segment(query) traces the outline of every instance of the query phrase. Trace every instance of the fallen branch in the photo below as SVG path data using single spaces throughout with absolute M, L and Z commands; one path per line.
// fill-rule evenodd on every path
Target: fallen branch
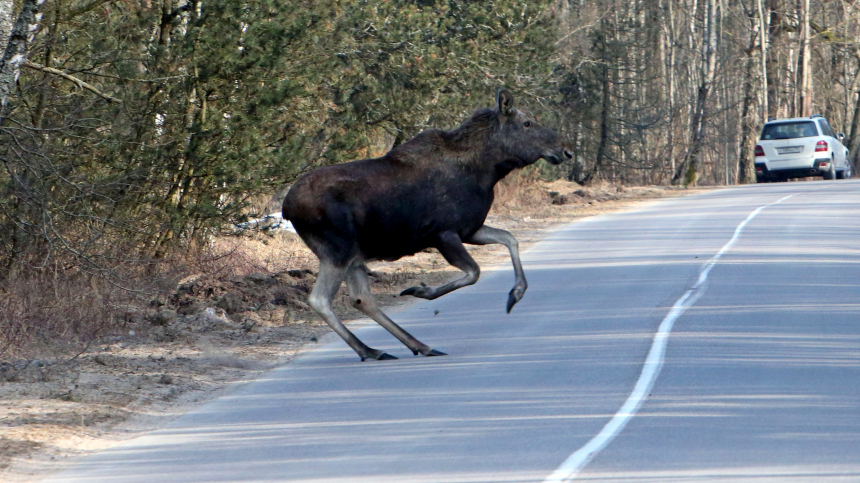
M 80 88 L 88 90 L 108 101 L 113 103 L 122 104 L 122 100 L 110 96 L 102 92 L 90 84 L 67 73 L 61 70 L 45 66 L 28 61 L 25 61 L 23 66 L 43 72 L 59 76 L 75 84 Z

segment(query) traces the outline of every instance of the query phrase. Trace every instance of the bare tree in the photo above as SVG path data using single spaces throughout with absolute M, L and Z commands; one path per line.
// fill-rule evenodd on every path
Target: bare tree
M 609 140 L 609 131 L 611 100 L 611 90 L 612 86 L 607 43 L 608 23 L 605 18 L 600 20 L 601 29 L 597 35 L 597 43 L 600 54 L 600 66 L 599 66 L 601 89 L 601 99 L 599 137 L 599 141 L 595 161 L 591 169 L 582 181 L 586 184 L 595 180 L 603 167 Z
M 716 70 L 716 60 L 718 34 L 717 29 L 720 11 L 716 0 L 707 0 L 706 8 L 704 16 L 705 22 L 702 38 L 702 51 L 700 68 L 701 76 L 694 107 L 691 115 L 689 136 L 690 146 L 683 163 L 679 165 L 672 179 L 673 184 L 695 185 L 697 182 L 699 165 L 701 161 L 708 115 L 708 97 L 713 84 Z

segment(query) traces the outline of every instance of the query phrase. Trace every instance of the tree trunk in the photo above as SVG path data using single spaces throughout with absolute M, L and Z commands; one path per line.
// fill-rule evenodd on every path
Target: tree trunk
M 668 25 L 664 36 L 668 59 L 663 59 L 662 63 L 666 71 L 664 78 L 666 83 L 669 119 L 668 120 L 667 150 L 671 168 L 671 174 L 676 170 L 675 154 L 675 146 L 676 106 L 676 80 L 675 76 L 676 64 L 676 55 L 677 49 L 675 45 L 677 40 L 677 34 L 675 28 L 675 16 L 673 6 L 673 1 L 669 0 L 666 5 L 668 17 L 665 21 Z
M 855 90 L 856 94 L 856 98 L 849 136 L 848 140 L 850 160 L 852 164 L 854 173 L 856 172 L 860 166 L 860 91 Z M 856 84 L 856 79 L 860 78 L 860 53 L 856 53 L 856 57 L 858 61 L 858 69 L 855 75 L 855 86 Z
M 766 116 L 780 116 L 780 92 L 781 88 L 780 83 L 785 74 L 780 72 L 779 54 L 778 50 L 782 35 L 782 28 L 781 24 L 782 20 L 780 5 L 778 0 L 767 0 L 768 9 L 768 43 L 766 64 L 767 100 L 768 112 Z M 776 45 L 777 49 L 773 49 Z
M 810 49 L 809 0 L 800 0 L 798 4 L 799 5 L 800 31 L 800 47 L 798 57 L 798 67 L 797 90 L 798 94 L 797 109 L 798 109 L 797 116 L 802 117 L 807 116 L 811 114 L 811 76 L 809 71 L 810 67 Z
M 579 123 L 578 129 L 574 130 L 572 137 L 572 144 L 574 148 L 574 158 L 567 176 L 567 180 L 578 183 L 582 183 L 584 178 L 585 165 L 583 158 L 580 133 L 582 132 L 582 123 Z
M 755 26 L 751 36 L 745 64 L 744 83 L 744 95 L 742 103 L 740 152 L 738 163 L 738 184 L 749 184 L 755 182 L 754 156 L 753 152 L 755 143 L 756 131 L 755 111 L 754 107 L 755 93 L 753 86 L 754 80 L 755 62 L 754 58 L 755 52 L 756 37 L 760 35 L 761 25 L 758 25 L 759 32 L 755 32 Z M 761 96 L 766 99 L 766 94 Z
M 606 22 L 602 19 L 601 24 L 602 30 L 598 41 L 601 49 L 602 59 L 600 70 L 601 74 L 602 93 L 601 110 L 600 133 L 599 142 L 594 164 L 589 172 L 583 179 L 583 184 L 588 184 L 597 178 L 604 162 L 608 142 L 609 124 L 609 111 L 611 107 L 611 85 L 607 41 L 606 37 L 607 33 L 607 27 Z
M 4 51 L 0 60 L 0 122 L 2 120 L 8 97 L 15 87 L 20 72 L 20 68 L 26 60 L 27 48 L 29 43 L 41 17 L 39 10 L 45 0 L 24 0 L 19 14 L 11 30 L 8 40 L 5 44 L 0 44 Z M 0 2 L 6 2 L 9 0 L 0 0 Z
M 11 35 L 13 25 L 12 18 L 14 8 L 14 4 L 13 0 L 0 0 L 0 51 L 5 52 L 5 50 Z
M 756 0 L 756 5 L 759 24 L 760 70 L 762 95 L 760 96 L 762 109 L 761 111 L 765 121 L 769 117 L 768 92 L 767 59 L 768 36 L 767 23 L 763 2 L 765 0 Z
M 604 162 L 608 139 L 610 99 L 610 88 L 609 69 L 605 61 L 602 67 L 602 93 L 601 114 L 599 142 L 594 164 L 592 168 L 583 180 L 583 184 L 588 184 L 597 178 Z

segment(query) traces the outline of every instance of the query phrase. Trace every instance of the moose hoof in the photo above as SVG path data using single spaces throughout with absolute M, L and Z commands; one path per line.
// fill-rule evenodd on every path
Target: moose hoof
M 509 296 L 507 303 L 506 308 L 507 313 L 510 313 L 515 304 L 520 300 L 513 292 Z
M 389 354 L 383 352 L 375 359 L 378 360 L 394 360 L 398 359 L 398 358 Z
M 443 356 L 448 354 L 434 349 L 429 349 L 427 353 L 423 354 L 424 355 L 428 357 L 435 356 Z M 413 354 L 416 356 L 423 353 L 417 350 L 413 350 Z
M 402 291 L 399 295 L 404 296 L 409 295 L 421 298 L 430 299 L 432 298 L 432 293 L 433 289 L 422 282 L 420 286 L 416 286 L 408 288 Z
M 381 361 L 386 360 L 394 360 L 398 359 L 398 358 L 387 353 L 380 351 L 375 352 L 377 353 L 371 353 L 364 357 L 361 357 L 361 361 L 363 362 L 368 359 L 379 360 Z
M 516 287 L 510 291 L 509 296 L 507 303 L 506 308 L 507 313 L 510 313 L 515 304 L 521 300 L 525 293 L 525 289 L 519 289 Z

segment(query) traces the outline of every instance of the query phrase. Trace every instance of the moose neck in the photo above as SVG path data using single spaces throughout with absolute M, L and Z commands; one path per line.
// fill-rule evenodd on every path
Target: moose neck
M 470 167 L 469 171 L 476 175 L 480 184 L 491 191 L 495 184 L 515 169 L 525 166 L 523 161 L 510 155 L 503 147 L 503 141 L 499 139 L 500 121 L 498 111 L 487 109 L 475 113 L 472 118 L 456 129 L 445 134 L 450 144 L 457 152 L 470 153 L 467 163 Z
M 494 185 L 513 171 L 533 163 L 527 163 L 522 160 L 512 157 L 501 158 L 501 161 L 498 157 L 493 167 Z
M 485 149 L 491 138 L 499 131 L 500 127 L 498 113 L 489 109 L 485 109 L 477 112 L 468 120 L 459 127 L 446 133 L 449 142 L 453 145 L 461 149 L 469 150 L 477 153 Z

